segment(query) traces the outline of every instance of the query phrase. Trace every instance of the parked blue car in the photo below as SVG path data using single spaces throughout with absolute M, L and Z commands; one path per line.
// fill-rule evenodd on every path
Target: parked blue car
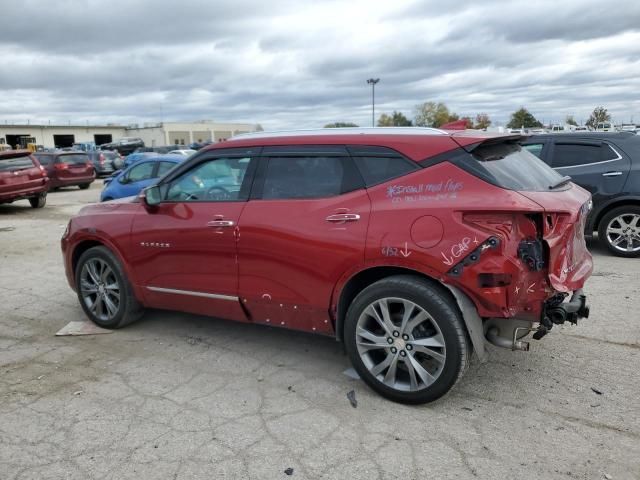
M 151 158 L 156 156 L 159 154 L 156 152 L 136 152 L 130 154 L 126 156 L 124 160 L 124 164 L 122 168 L 125 169 L 134 164 L 145 159 Z
M 163 176 L 170 170 L 187 158 L 182 155 L 173 154 L 171 155 L 158 155 L 145 159 L 139 161 L 125 169 L 115 173 L 110 177 L 104 180 L 104 187 L 100 199 L 102 202 L 137 195 L 146 187 L 155 183 L 157 179 Z

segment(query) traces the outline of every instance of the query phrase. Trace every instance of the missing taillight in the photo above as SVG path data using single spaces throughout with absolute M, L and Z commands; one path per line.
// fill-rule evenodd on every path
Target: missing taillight
M 518 247 L 518 256 L 527 266 L 532 271 L 541 271 L 545 266 L 544 255 L 544 251 L 542 243 L 539 239 L 526 239 L 521 241 Z

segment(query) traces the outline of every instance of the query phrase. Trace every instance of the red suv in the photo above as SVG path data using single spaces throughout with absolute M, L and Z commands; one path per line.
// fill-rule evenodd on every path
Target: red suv
M 46 170 L 51 181 L 50 186 L 53 189 L 69 186 L 79 186 L 80 189 L 87 189 L 96 177 L 95 170 L 87 154 L 83 152 L 71 151 L 62 151 L 60 152 L 38 152 L 34 154 L 39 161 Z
M 49 181 L 46 172 L 36 159 L 32 156 L 30 151 L 25 150 L 9 151 L 0 152 L 0 204 L 5 203 L 11 203 L 17 200 L 28 199 L 33 208 L 41 208 L 45 206 L 46 202 L 46 195 L 49 188 Z
M 589 193 L 570 182 L 517 144 L 518 136 L 408 128 L 378 128 L 248 134 L 202 150 L 134 198 L 88 206 L 71 220 L 62 240 L 67 278 L 87 315 L 101 327 L 118 328 L 140 317 L 144 307 L 170 309 L 330 335 L 344 342 L 355 369 L 374 390 L 395 401 L 417 403 L 432 401 L 451 389 L 468 366 L 472 350 L 482 360 L 486 359 L 485 340 L 502 347 L 526 350 L 529 344 L 521 339 L 533 331 L 537 340 L 555 325 L 589 316 L 582 288 L 593 268 L 582 232 L 591 205 Z

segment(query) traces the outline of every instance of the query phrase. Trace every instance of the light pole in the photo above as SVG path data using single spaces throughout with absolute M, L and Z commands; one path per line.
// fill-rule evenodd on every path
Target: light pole
M 372 87 L 372 127 L 375 127 L 375 85 L 381 80 L 378 78 L 371 78 L 367 80 L 367 84 L 370 84 Z

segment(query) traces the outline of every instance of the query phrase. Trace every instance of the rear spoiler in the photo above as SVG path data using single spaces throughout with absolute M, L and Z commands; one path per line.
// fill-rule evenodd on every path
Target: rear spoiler
M 529 135 L 517 134 L 489 134 L 484 138 L 479 138 L 478 132 L 470 133 L 466 135 L 462 134 L 452 134 L 451 137 L 462 149 L 469 153 L 482 145 L 493 145 L 503 143 L 516 143 L 529 138 Z

